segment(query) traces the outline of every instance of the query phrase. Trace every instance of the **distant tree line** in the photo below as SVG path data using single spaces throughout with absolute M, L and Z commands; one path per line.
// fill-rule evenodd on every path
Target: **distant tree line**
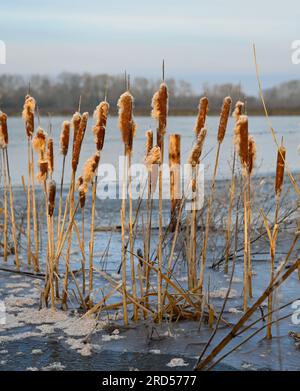
M 77 109 L 80 95 L 81 97 L 81 110 L 92 112 L 98 102 L 106 96 L 111 105 L 111 114 L 116 116 L 117 112 L 116 102 L 125 87 L 124 76 L 113 76 L 105 74 L 92 75 L 87 73 L 77 74 L 64 72 L 56 77 L 37 75 L 30 76 L 30 84 L 27 77 L 19 75 L 0 75 L 0 108 L 10 114 L 20 114 L 24 101 L 24 97 L 28 92 L 36 98 L 41 116 L 48 113 L 57 114 L 70 114 Z M 170 114 L 181 115 L 195 115 L 200 96 L 206 95 L 209 99 L 209 113 L 214 114 L 219 112 L 224 97 L 230 95 L 234 102 L 240 99 L 246 102 L 246 106 L 248 114 L 263 114 L 261 101 L 258 97 L 246 95 L 241 86 L 229 83 L 212 85 L 204 84 L 203 93 L 199 95 L 195 93 L 192 87 L 188 82 L 181 80 L 167 79 L 170 97 L 169 102 Z M 300 114 L 300 81 L 293 80 L 265 90 L 264 94 L 270 114 Z M 138 77 L 131 81 L 130 89 L 135 99 L 135 114 L 149 114 L 152 96 L 161 81 Z

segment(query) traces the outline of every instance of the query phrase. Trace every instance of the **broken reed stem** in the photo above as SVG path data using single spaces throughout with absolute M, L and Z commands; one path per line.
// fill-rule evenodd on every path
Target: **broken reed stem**
M 124 146 L 124 159 L 123 172 L 122 195 L 121 218 L 121 225 L 122 247 L 122 291 L 123 305 L 123 309 L 124 325 L 127 326 L 128 324 L 127 301 L 126 292 L 126 250 L 125 233 L 126 199 L 126 183 L 127 177 L 126 170 L 127 166 L 126 146 Z
M 10 202 L 10 210 L 11 218 L 12 230 L 13 240 L 14 246 L 15 260 L 16 267 L 19 272 L 20 268 L 18 253 L 18 242 L 17 237 L 15 220 L 14 205 L 13 191 L 12 188 L 10 172 L 8 154 L 8 150 L 6 146 L 5 150 L 6 160 L 6 168 L 8 179 L 9 192 Z
M 131 160 L 132 152 L 129 152 L 127 161 L 128 165 L 128 169 L 129 189 L 129 228 L 130 262 L 131 269 L 132 291 L 132 295 L 134 300 L 136 301 L 137 299 L 136 280 L 135 276 L 134 255 L 134 249 L 133 226 L 133 220 L 132 213 L 133 215 L 132 208 L 133 210 L 132 201 L 132 183 L 131 164 Z M 135 304 L 134 307 L 133 320 L 136 321 L 138 320 L 138 308 Z
M 2 149 L 2 170 L 4 182 L 4 200 L 3 221 L 4 221 L 3 228 L 3 248 L 4 252 L 3 256 L 4 262 L 7 262 L 8 252 L 8 207 L 7 186 L 7 174 L 6 169 L 5 158 L 4 149 Z

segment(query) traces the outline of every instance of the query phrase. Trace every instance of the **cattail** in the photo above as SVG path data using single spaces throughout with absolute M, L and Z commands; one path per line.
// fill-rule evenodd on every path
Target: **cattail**
M 235 107 L 234 111 L 233 112 L 233 116 L 236 121 L 237 121 L 242 114 L 243 109 L 244 107 L 244 103 L 240 101 L 237 101 Z
M 202 97 L 199 102 L 198 110 L 198 114 L 194 130 L 197 138 L 202 129 L 205 125 L 206 117 L 208 110 L 208 98 L 206 97 Z
M 136 132 L 136 125 L 133 119 L 132 111 L 133 107 L 133 98 L 131 94 L 127 91 L 121 95 L 119 99 L 117 104 L 119 108 L 119 129 L 121 130 L 122 138 L 126 150 L 126 154 L 131 152 L 132 148 L 133 138 Z
M 152 130 L 148 130 L 146 133 L 146 141 L 145 156 L 149 156 L 148 155 L 153 147 L 153 134 Z
M 105 132 L 108 114 L 109 109 L 109 105 L 108 102 L 104 101 L 97 106 L 95 111 L 94 114 L 94 118 L 96 122 L 94 127 L 93 128 L 94 138 L 97 150 L 100 151 L 103 149 L 104 142 L 105 136 Z
M 169 165 L 172 166 L 178 164 L 180 164 L 180 135 L 176 134 L 171 134 L 169 140 Z
M 52 179 L 49 183 L 48 188 L 48 214 L 51 218 L 52 217 L 54 210 L 55 202 L 56 186 L 56 182 L 53 180 Z
M 282 187 L 284 176 L 285 159 L 286 155 L 286 150 L 284 146 L 282 144 L 279 148 L 277 155 L 276 177 L 275 182 L 275 192 L 277 196 L 280 195 Z
M 82 175 L 78 177 L 75 187 L 76 190 L 80 189 L 79 188 L 84 182 L 83 176 Z
M 80 113 L 76 113 L 73 117 L 74 139 L 73 146 L 72 167 L 73 171 L 76 172 L 79 161 L 80 154 L 82 143 L 87 125 L 88 117 L 88 113 L 86 112 L 81 115 L 83 116 L 77 115 Z M 80 117 L 80 121 L 79 122 L 79 117 Z
M 169 140 L 169 156 L 170 178 L 170 189 L 171 207 L 173 212 L 175 211 L 178 199 L 180 198 L 180 135 L 176 134 L 171 134 Z
M 168 91 L 167 86 L 165 83 L 161 83 L 161 84 L 158 91 L 154 94 L 152 101 L 152 110 L 151 114 L 154 119 L 158 120 L 159 124 L 159 131 L 161 134 L 165 134 L 166 130 L 167 121 L 168 103 Z
M 151 165 L 158 164 L 160 164 L 160 149 L 158 146 L 154 146 L 150 151 L 148 154 L 145 159 L 145 163 L 147 167 L 150 171 L 151 168 Z
M 66 156 L 68 152 L 70 133 L 70 122 L 68 121 L 64 121 L 62 125 L 62 128 L 60 138 L 60 150 L 62 155 L 65 156 Z
M 47 152 L 48 168 L 50 175 L 52 175 L 54 170 L 54 159 L 53 142 L 53 138 L 49 138 L 48 140 L 47 147 Z
M 43 158 L 45 150 L 47 135 L 44 130 L 40 127 L 38 127 L 38 129 L 35 135 L 32 140 L 32 144 L 34 149 L 38 152 L 40 153 L 41 158 Z
M 236 147 L 238 154 L 239 152 L 241 163 L 245 169 L 248 165 L 249 158 L 248 153 L 248 117 L 245 115 L 240 115 L 235 127 L 235 140 L 234 140 Z
M 232 101 L 230 97 L 229 96 L 224 98 L 223 105 L 220 116 L 220 120 L 218 132 L 218 142 L 221 143 L 222 143 L 223 139 L 224 139 L 228 121 L 228 119 L 230 112 L 231 105 Z
M 39 182 L 42 182 L 46 180 L 48 175 L 48 160 L 40 160 L 38 161 L 39 171 L 37 175 L 37 178 Z
M 86 194 L 88 190 L 88 185 L 84 182 L 79 186 L 78 190 L 79 198 L 80 207 L 83 209 L 85 205 L 86 198 Z
M 207 132 L 206 128 L 202 128 L 198 136 L 196 145 L 193 147 L 192 151 L 188 160 L 188 163 L 192 165 L 194 168 L 198 163 L 199 165 L 199 159 L 200 159 L 204 143 L 207 133 Z
M 25 102 L 23 108 L 22 116 L 25 123 L 27 137 L 31 138 L 34 131 L 34 114 L 36 103 L 34 98 L 29 95 L 26 95 L 25 100 Z
M 95 154 L 87 160 L 84 166 L 83 171 L 83 176 L 82 174 L 83 179 L 83 183 L 87 183 L 86 184 L 90 183 L 96 174 L 96 173 L 100 159 L 100 153 L 98 152 Z
M 8 145 L 8 137 L 7 120 L 7 116 L 5 113 L 1 112 L 0 113 L 0 145 L 3 149 L 4 148 Z
M 251 175 L 255 164 L 256 156 L 256 144 L 255 140 L 253 136 L 249 136 L 248 143 L 248 145 L 249 161 L 248 168 L 249 174 Z

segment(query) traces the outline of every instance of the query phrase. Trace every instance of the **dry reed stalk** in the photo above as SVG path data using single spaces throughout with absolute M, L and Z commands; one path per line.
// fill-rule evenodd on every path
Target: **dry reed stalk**
M 14 210 L 13 192 L 12 188 L 10 172 L 8 154 L 8 144 L 9 140 L 8 136 L 7 117 L 5 113 L 0 112 L 0 145 L 3 150 L 3 158 L 4 182 L 4 191 L 6 194 L 6 178 L 7 176 L 9 194 L 10 208 L 10 214 L 12 229 L 12 233 L 14 246 L 15 262 L 17 270 L 20 268 L 18 254 L 18 246 L 16 230 Z M 4 212 L 4 218 L 6 215 Z M 5 203 L 5 198 L 4 201 Z M 7 210 L 7 205 L 6 208 Z M 3 224 L 6 225 L 8 224 Z
M 33 163 L 31 160 L 30 146 L 32 137 L 34 130 L 34 115 L 36 103 L 33 97 L 26 95 L 24 104 L 23 109 L 22 116 L 25 123 L 25 127 L 28 143 L 28 169 L 27 192 L 27 261 L 29 266 L 31 262 L 31 201 L 31 194 L 32 190 L 31 183 L 31 177 L 32 173 L 31 166 Z
M 54 263 L 55 253 L 54 241 L 53 214 L 55 205 L 56 185 L 55 181 L 51 179 L 48 185 L 48 190 L 46 194 L 48 195 L 48 207 L 47 211 L 49 223 L 48 232 L 49 248 L 50 252 L 49 257 L 49 279 L 51 295 L 51 303 L 52 309 L 55 309 L 55 298 L 54 281 L 55 261 Z
M 240 157 L 244 182 L 243 188 L 244 210 L 244 282 L 243 303 L 243 307 L 245 313 L 248 308 L 249 282 L 249 254 L 248 213 L 248 180 L 249 172 L 248 170 L 249 164 L 248 125 L 248 117 L 245 115 L 240 115 L 235 128 L 235 142 L 237 151 Z
M 61 177 L 60 187 L 59 202 L 58 216 L 57 223 L 57 238 L 61 237 L 60 236 L 61 221 L 62 201 L 63 187 L 64 183 L 65 163 L 66 157 L 68 152 L 70 136 L 70 122 L 68 121 L 64 121 L 62 125 L 62 128 L 60 138 L 60 151 L 63 156 L 62 170 Z
M 280 147 L 277 153 L 276 175 L 275 178 L 275 196 L 276 202 L 273 232 L 269 233 L 270 247 L 271 266 L 270 273 L 270 281 L 273 281 L 274 277 L 275 270 L 275 266 L 276 246 L 278 230 L 278 217 L 281 195 L 283 182 L 284 178 L 284 174 L 286 154 L 286 150 L 283 145 L 283 141 L 282 139 Z M 273 301 L 274 297 L 272 292 L 268 298 L 268 322 L 267 329 L 266 333 L 267 339 L 272 339 L 272 321 Z
M 203 242 L 201 261 L 200 275 L 199 282 L 199 288 L 201 294 L 203 290 L 203 285 L 205 269 L 207 250 L 207 246 L 209 237 L 209 233 L 211 221 L 212 206 L 214 198 L 216 177 L 218 166 L 219 160 L 220 148 L 226 132 L 229 114 L 230 114 L 231 102 L 231 97 L 225 97 L 223 103 L 221 111 L 217 138 L 218 142 L 217 152 L 215 162 L 214 170 L 212 179 L 211 184 L 211 190 L 208 202 L 206 219 L 205 232 Z M 247 148 L 248 150 L 248 143 Z
M 180 170 L 180 135 L 176 134 L 169 135 L 169 158 L 170 180 L 170 194 L 171 208 L 170 219 L 171 223 L 170 225 L 170 229 L 173 233 L 176 225 L 176 218 L 178 206 L 181 196 Z
M 205 123 L 208 110 L 208 98 L 206 97 L 202 97 L 200 100 L 198 110 L 198 114 L 194 130 L 195 132 L 196 137 L 198 138 L 200 131 L 205 127 Z
M 159 231 L 158 248 L 157 253 L 158 257 L 157 292 L 157 302 L 158 322 L 161 323 L 163 315 L 162 296 L 162 259 L 163 255 L 162 252 L 163 230 L 162 212 L 163 202 L 162 195 L 163 178 L 163 174 L 162 170 L 164 158 L 164 136 L 166 132 L 167 123 L 168 107 L 168 89 L 166 83 L 162 82 L 160 86 L 158 91 L 154 95 L 152 101 L 152 117 L 157 120 L 158 125 L 157 130 L 157 144 L 160 149 L 161 157 L 159 167 Z
M 4 149 L 2 149 L 2 173 L 4 181 L 4 200 L 3 221 L 3 256 L 4 262 L 7 262 L 8 254 L 8 207 L 7 186 L 7 177 L 5 159 Z

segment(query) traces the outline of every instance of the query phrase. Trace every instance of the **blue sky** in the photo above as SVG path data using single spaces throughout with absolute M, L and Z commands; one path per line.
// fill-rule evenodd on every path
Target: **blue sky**
M 257 89 L 256 85 L 252 51 L 252 43 L 256 44 L 264 87 L 300 76 L 300 65 L 293 65 L 291 61 L 291 42 L 300 38 L 299 22 L 300 18 L 300 9 L 299 0 L 288 0 L 281 2 L 254 0 L 250 1 L 222 0 L 200 1 L 193 0 L 179 1 L 164 0 L 138 1 L 134 0 L 118 1 L 74 0 L 56 1 L 16 0 L 9 3 L 2 4 L 0 18 L 0 39 L 6 42 L 7 50 L 7 64 L 0 67 L 1 72 L 32 74 L 30 73 L 56 74 L 62 71 L 67 71 L 117 74 L 126 69 L 133 76 L 160 77 L 161 59 L 165 58 L 167 76 L 189 80 L 196 90 L 201 90 L 203 82 L 216 83 L 229 81 L 243 84 L 250 93 L 256 93 Z

